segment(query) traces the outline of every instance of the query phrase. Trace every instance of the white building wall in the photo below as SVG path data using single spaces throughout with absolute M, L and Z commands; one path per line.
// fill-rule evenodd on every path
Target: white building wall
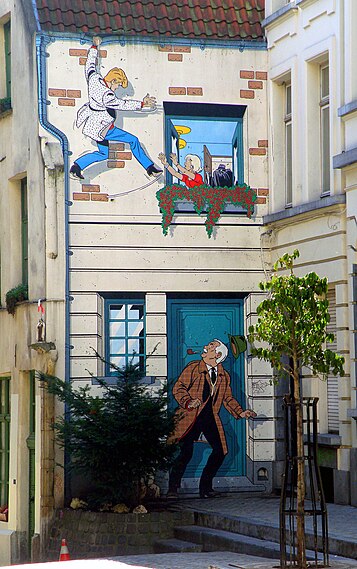
M 351 114 L 348 126 L 340 117 L 340 107 L 354 99 L 355 77 L 352 47 L 355 41 L 351 29 L 355 8 L 354 2 L 315 1 L 295 0 L 289 2 L 271 0 L 266 3 L 265 31 L 267 36 L 269 59 L 269 100 L 271 112 L 271 153 L 269 159 L 271 196 L 268 215 L 265 220 L 272 231 L 272 262 L 285 252 L 298 248 L 301 254 L 297 264 L 297 273 L 302 275 L 312 270 L 329 279 L 329 286 L 336 296 L 336 350 L 345 357 L 345 377 L 338 379 L 338 406 L 339 410 L 338 431 L 341 447 L 334 447 L 336 456 L 335 465 L 322 463 L 325 468 L 334 468 L 335 502 L 350 503 L 350 449 L 356 445 L 356 421 L 351 418 L 349 409 L 353 406 L 356 381 L 354 366 L 354 348 L 351 341 L 354 325 L 352 317 L 353 299 L 350 274 L 355 261 L 348 243 L 352 241 L 346 202 L 346 179 L 343 170 L 334 168 L 333 156 L 356 146 L 354 125 L 355 115 Z M 323 194 L 321 176 L 320 68 L 324 64 L 329 64 L 330 178 L 330 192 Z M 285 207 L 284 88 L 288 80 L 292 86 L 292 183 L 293 193 L 292 208 Z M 303 381 L 303 395 L 320 397 L 319 428 L 321 435 L 321 452 L 328 447 L 329 422 L 327 415 L 327 384 L 311 376 L 306 369 Z

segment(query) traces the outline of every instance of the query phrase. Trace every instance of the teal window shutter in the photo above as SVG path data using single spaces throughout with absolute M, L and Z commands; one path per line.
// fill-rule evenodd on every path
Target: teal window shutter
M 4 24 L 4 30 L 5 64 L 6 86 L 6 97 L 11 98 L 11 24 L 10 20 Z
M 27 188 L 27 178 L 23 178 L 21 181 L 21 234 L 22 256 L 22 284 L 28 284 L 28 211 Z

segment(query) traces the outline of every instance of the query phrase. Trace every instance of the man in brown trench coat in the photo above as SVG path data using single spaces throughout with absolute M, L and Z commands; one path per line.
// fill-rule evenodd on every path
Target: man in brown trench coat
M 224 458 L 228 451 L 224 430 L 219 414 L 222 403 L 235 419 L 253 417 L 257 415 L 251 410 L 244 410 L 232 394 L 229 375 L 222 365 L 228 354 L 228 348 L 219 340 L 215 339 L 205 346 L 201 355 L 202 360 L 190 362 L 182 372 L 173 388 L 173 394 L 179 406 L 176 412 L 177 418 L 175 430 L 170 440 L 180 443 L 180 451 L 170 471 L 168 497 L 175 497 L 185 470 L 193 455 L 194 443 L 202 432 L 212 448 L 212 452 L 202 473 L 199 486 L 200 497 L 205 498 L 215 496 L 212 486 L 213 479 L 223 462 Z

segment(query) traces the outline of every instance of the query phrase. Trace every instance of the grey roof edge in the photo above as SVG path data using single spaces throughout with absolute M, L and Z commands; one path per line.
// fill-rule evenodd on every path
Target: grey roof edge
M 332 196 L 327 196 L 323 197 L 318 200 L 299 205 L 294 207 L 282 210 L 275 213 L 269 214 L 263 217 L 263 223 L 267 224 L 294 217 L 302 214 L 332 206 L 346 203 L 346 198 L 345 194 L 339 194 Z
M 350 150 L 346 151 L 345 151 L 337 155 L 333 156 L 333 168 L 336 169 L 341 169 L 345 167 L 353 164 L 357 162 L 357 147 L 354 148 Z
M 266 27 L 273 23 L 280 18 L 285 15 L 289 12 L 298 10 L 298 8 L 295 4 L 295 2 L 290 2 L 290 3 L 282 7 L 274 12 L 269 16 L 262 20 L 261 24 L 262 28 Z

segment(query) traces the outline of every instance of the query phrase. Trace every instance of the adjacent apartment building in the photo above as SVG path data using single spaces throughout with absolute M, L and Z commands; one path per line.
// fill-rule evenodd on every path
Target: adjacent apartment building
M 356 320 L 357 281 L 356 276 L 356 222 L 357 204 L 356 181 L 356 111 L 357 81 L 355 55 L 356 43 L 353 25 L 357 17 L 355 1 L 336 2 L 328 0 L 267 0 L 264 27 L 268 44 L 270 133 L 269 174 L 270 199 L 268 215 L 264 216 L 264 222 L 270 234 L 270 248 L 273 259 L 285 251 L 298 248 L 301 253 L 297 270 L 303 274 L 313 270 L 329 279 L 330 329 L 335 335 L 335 344 L 331 347 L 345 356 L 345 378 L 328 377 L 327 382 L 313 376 L 306 369 L 302 381 L 304 396 L 319 396 L 319 455 L 322 475 L 328 500 L 357 505 L 356 484 Z

